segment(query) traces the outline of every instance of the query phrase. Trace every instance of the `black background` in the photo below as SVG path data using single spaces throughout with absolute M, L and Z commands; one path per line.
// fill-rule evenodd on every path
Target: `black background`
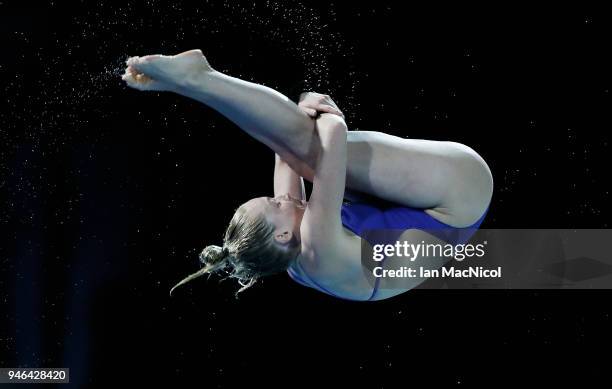
M 266 279 L 235 300 L 233 282 L 202 279 L 168 297 L 170 286 L 197 267 L 197 253 L 207 244 L 219 243 L 234 209 L 247 199 L 272 193 L 273 154 L 218 114 L 199 103 L 175 95 L 139 92 L 126 88 L 120 79 L 127 56 L 202 49 L 213 67 L 228 74 L 268 85 L 296 100 L 301 91 L 328 92 L 345 112 L 350 129 L 383 131 L 406 137 L 453 140 L 472 146 L 487 160 L 494 174 L 495 194 L 483 228 L 609 228 L 610 44 L 611 17 L 601 10 L 518 6 L 421 9 L 410 3 L 377 1 L 362 5 L 334 2 L 204 2 L 189 6 L 180 2 L 53 2 L 29 5 L 0 1 L 2 108 L 0 113 L 1 285 L 0 367 L 69 367 L 74 386 L 106 386 L 122 381 L 138 385 L 165 383 L 175 386 L 228 387 L 237 382 L 291 386 L 307 382 L 326 387 L 330 379 L 365 387 L 531 383 L 591 383 L 603 378 L 610 348 L 610 292 L 604 291 L 415 291 L 374 304 L 340 301 L 300 286 L 284 275 Z

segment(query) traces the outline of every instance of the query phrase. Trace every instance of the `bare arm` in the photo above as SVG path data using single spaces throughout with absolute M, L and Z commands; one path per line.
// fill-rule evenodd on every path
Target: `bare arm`
M 331 248 L 337 243 L 338 237 L 342 230 L 340 214 L 345 187 L 347 156 L 347 128 L 343 119 L 337 115 L 325 113 L 316 120 L 316 129 L 320 139 L 321 151 L 316 162 L 312 192 L 304 216 L 302 224 L 302 234 L 303 242 L 310 245 L 314 249 L 322 249 L 326 246 Z
M 275 196 L 283 195 L 287 193 L 293 197 L 302 200 L 306 200 L 303 178 L 290 166 L 289 162 L 285 160 L 276 153 L 275 158 L 274 191 Z M 333 100 L 328 95 L 312 92 L 305 92 L 300 95 L 298 107 L 301 111 L 313 118 L 317 118 L 320 113 L 327 113 L 334 114 L 343 118 L 344 116 Z M 326 125 L 326 123 L 330 119 L 323 119 L 322 125 Z
M 303 178 L 294 171 L 287 162 L 282 159 L 277 153 L 275 157 L 274 184 L 274 195 L 277 196 L 288 194 L 294 198 L 301 200 L 306 200 L 305 188 L 304 185 Z

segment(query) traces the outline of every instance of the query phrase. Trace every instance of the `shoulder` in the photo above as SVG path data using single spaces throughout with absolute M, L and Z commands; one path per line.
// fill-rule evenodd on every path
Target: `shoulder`
M 361 238 L 348 231 L 344 230 L 334 237 L 336 239 L 323 242 L 303 242 L 301 255 L 298 259 L 303 270 L 318 284 L 333 292 L 340 297 L 355 300 L 366 300 L 372 294 L 372 286 L 365 276 L 361 262 Z
M 300 232 L 303 252 L 309 252 L 317 254 L 324 253 L 329 254 L 334 253 L 346 244 L 347 237 L 341 219 L 341 211 L 337 210 L 333 207 L 326 207 L 325 204 L 320 204 L 327 199 L 312 200 L 312 195 L 305 211 L 300 228 Z
M 355 254 L 359 254 L 360 246 L 360 237 L 357 236 L 346 230 L 341 225 L 337 228 L 325 228 L 325 234 L 320 233 L 314 225 L 311 231 L 309 227 L 302 226 L 302 246 L 301 251 L 302 263 L 308 270 L 322 274 L 325 272 L 335 272 L 335 268 L 342 265 L 348 255 Z

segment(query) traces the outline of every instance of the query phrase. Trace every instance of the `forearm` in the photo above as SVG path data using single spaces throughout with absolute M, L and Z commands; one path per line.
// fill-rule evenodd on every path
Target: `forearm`
M 276 153 L 275 158 L 274 185 L 274 195 L 277 196 L 288 194 L 295 198 L 302 200 L 306 200 L 303 178 L 294 171 L 289 164 L 285 161 Z
M 341 117 L 331 114 L 326 114 L 321 115 L 317 120 L 316 125 L 321 147 L 321 152 L 317 159 L 313 182 L 313 188 L 311 196 L 311 200 L 315 199 L 324 212 L 334 212 L 339 210 L 343 200 L 346 181 L 347 157 L 347 128 L 345 122 Z

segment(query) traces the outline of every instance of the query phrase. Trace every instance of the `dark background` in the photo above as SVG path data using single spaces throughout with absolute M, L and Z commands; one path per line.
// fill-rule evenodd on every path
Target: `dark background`
M 301 91 L 328 92 L 345 112 L 350 129 L 383 131 L 402 136 L 463 142 L 478 151 L 492 167 L 496 189 L 484 228 L 609 228 L 610 43 L 612 17 L 602 10 L 553 7 L 541 10 L 526 6 L 421 9 L 405 2 L 377 1 L 364 5 L 309 1 L 203 2 L 196 5 L 158 1 L 17 3 L 1 0 L 0 5 L 0 104 L 0 228 L 0 367 L 69 367 L 74 385 L 107 387 L 122 381 L 138 385 L 165 383 L 178 387 L 228 387 L 237 382 L 291 386 L 308 382 L 325 387 L 332 378 L 347 386 L 382 387 L 429 385 L 592 383 L 602 378 L 609 362 L 611 295 L 608 291 L 415 291 L 378 303 L 356 303 L 337 300 L 294 283 L 285 275 L 268 278 L 235 299 L 236 284 L 202 279 L 168 297 L 170 286 L 198 267 L 197 254 L 206 244 L 218 244 L 235 208 L 248 199 L 272 193 L 273 154 L 207 107 L 176 95 L 138 92 L 125 87 L 120 79 L 127 56 L 202 49 L 213 67 L 228 74 L 268 85 L 296 100 Z

